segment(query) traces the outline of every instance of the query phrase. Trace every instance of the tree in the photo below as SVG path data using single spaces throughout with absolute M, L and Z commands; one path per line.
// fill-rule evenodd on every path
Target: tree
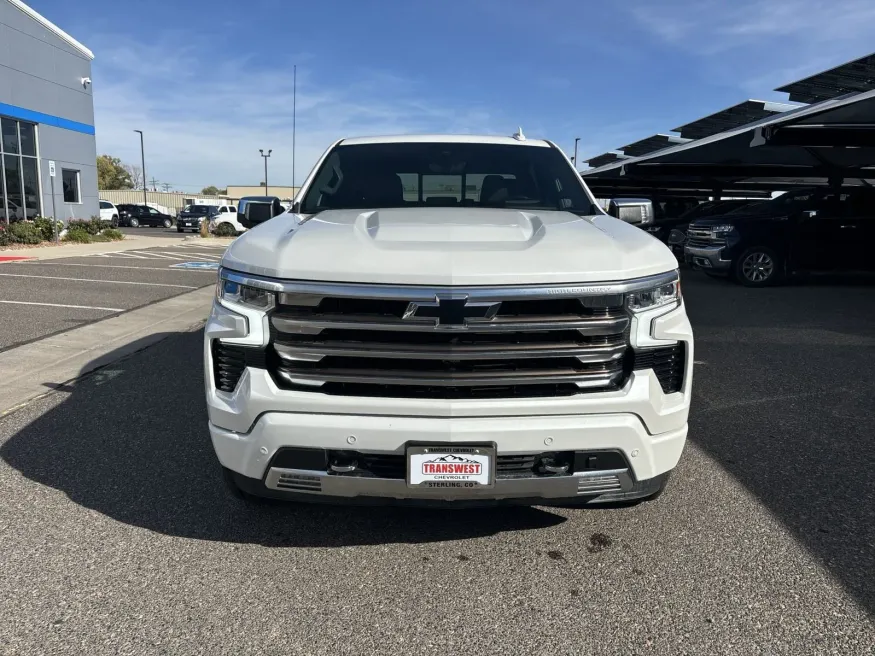
M 123 164 L 123 166 L 131 181 L 132 188 L 137 189 L 142 189 L 144 185 L 143 177 L 143 173 L 141 168 L 133 165 Z
M 220 191 L 216 186 L 212 185 L 203 188 L 201 191 L 201 195 L 208 195 L 212 196 L 219 195 Z
M 102 190 L 107 190 L 130 189 L 134 186 L 129 173 L 125 166 L 119 158 L 106 155 L 99 155 L 97 159 L 98 183 L 98 188 Z

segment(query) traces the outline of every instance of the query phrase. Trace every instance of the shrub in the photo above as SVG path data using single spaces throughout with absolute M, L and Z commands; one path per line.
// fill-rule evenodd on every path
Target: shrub
M 14 243 L 29 244 L 40 244 L 43 240 L 42 233 L 35 223 L 27 221 L 19 221 L 9 225 L 9 231 Z
M 90 243 L 93 237 L 88 231 L 81 226 L 77 225 L 69 229 L 63 239 L 65 242 Z
M 113 227 L 110 220 L 103 220 L 98 216 L 91 216 L 90 222 L 92 226 L 92 230 L 96 231 L 91 234 L 96 234 L 103 230 Z
M 7 246 L 13 243 L 12 237 L 5 225 L 0 224 L 0 247 Z
M 94 222 L 93 220 L 77 219 L 71 219 L 67 225 L 68 230 L 80 230 L 92 235 L 98 234 L 99 230 L 99 224 Z
M 237 235 L 236 230 L 232 224 L 226 222 L 218 225 L 214 232 L 215 235 L 219 237 L 232 237 Z
M 55 223 L 52 219 L 43 217 L 37 217 L 34 221 L 34 225 L 39 229 L 43 241 L 52 241 L 54 238 L 54 231 Z
M 206 238 L 210 237 L 209 228 L 209 222 L 205 217 L 200 223 L 200 235 L 202 238 Z
M 112 241 L 123 240 L 125 237 L 123 233 L 119 230 L 114 228 L 108 228 L 101 231 L 101 236 L 105 237 Z

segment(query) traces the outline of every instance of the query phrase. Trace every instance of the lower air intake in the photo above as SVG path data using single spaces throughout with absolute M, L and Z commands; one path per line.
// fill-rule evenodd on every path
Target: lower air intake
M 280 473 L 274 485 L 277 489 L 301 492 L 313 492 L 320 493 L 322 488 L 321 477 L 309 476 L 300 474 L 288 473 Z
M 618 474 L 612 473 L 610 474 L 602 474 L 583 477 L 578 482 L 578 495 L 601 494 L 611 492 L 617 492 L 622 491 L 622 484 Z

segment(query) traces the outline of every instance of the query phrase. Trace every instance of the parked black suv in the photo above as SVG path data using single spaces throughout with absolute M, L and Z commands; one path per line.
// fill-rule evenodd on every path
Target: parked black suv
M 689 224 L 694 220 L 713 216 L 720 216 L 731 212 L 735 212 L 758 201 L 747 199 L 730 199 L 728 200 L 706 201 L 698 204 L 677 217 L 659 219 L 653 224 L 645 228 L 648 232 L 668 245 L 678 258 L 682 260 L 684 256 L 683 249 L 686 238 L 686 232 Z
M 710 275 L 729 275 L 745 286 L 760 287 L 776 283 L 786 275 L 817 271 L 875 271 L 875 258 L 871 257 L 870 245 L 875 239 L 875 188 L 855 188 L 808 188 L 791 191 L 771 200 L 753 204 L 744 209 L 717 217 L 695 220 L 689 226 L 684 250 L 686 262 L 694 268 L 700 268 Z
M 119 225 L 134 227 L 145 226 L 170 228 L 173 224 L 173 219 L 169 214 L 164 214 L 153 208 L 145 205 L 125 204 L 121 204 L 116 206 L 119 212 Z
M 215 217 L 219 214 L 219 208 L 215 206 L 203 205 L 189 205 L 180 212 L 177 222 L 177 231 L 181 233 L 187 230 L 194 232 L 199 232 L 201 223 L 204 220 L 208 221 Z

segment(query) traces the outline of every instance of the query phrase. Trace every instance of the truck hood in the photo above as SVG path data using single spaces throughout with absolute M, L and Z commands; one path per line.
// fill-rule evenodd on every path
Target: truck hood
M 642 230 L 605 214 L 583 217 L 566 212 L 476 208 L 401 208 L 374 210 L 329 210 L 308 218 L 288 212 L 259 225 L 236 239 L 223 256 L 222 266 L 242 272 L 291 280 L 449 286 L 600 282 L 628 279 L 666 272 L 676 268 L 677 262 L 669 249 Z

